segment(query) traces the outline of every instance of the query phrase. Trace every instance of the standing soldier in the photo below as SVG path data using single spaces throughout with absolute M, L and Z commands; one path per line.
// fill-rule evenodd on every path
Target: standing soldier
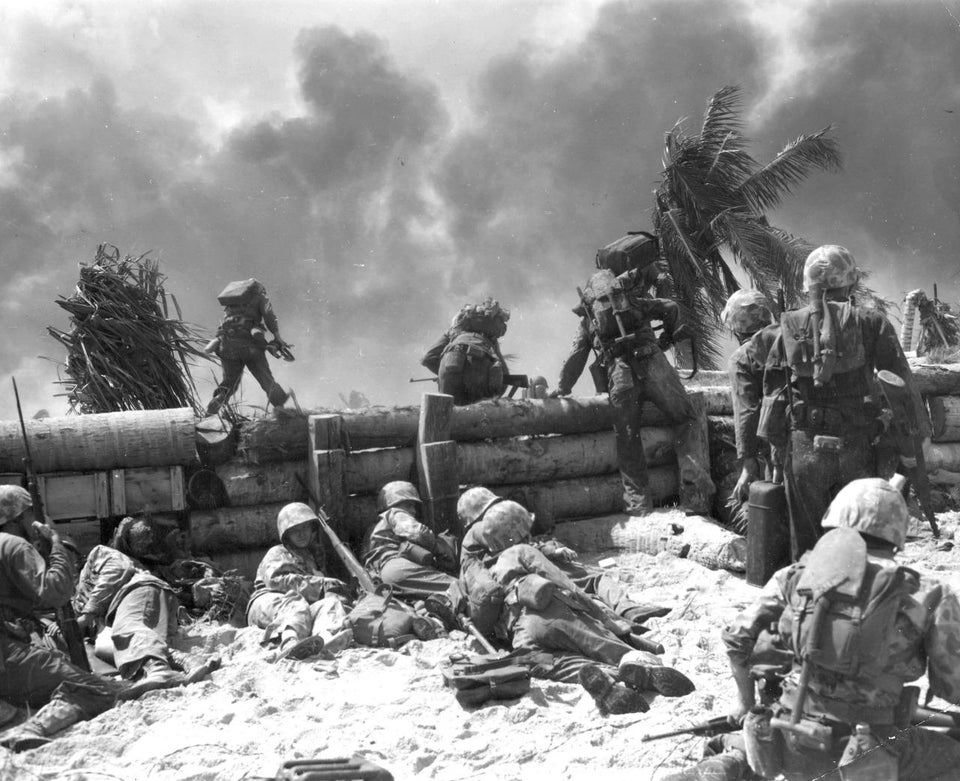
M 663 412 L 674 427 L 674 442 L 679 464 L 681 501 L 690 511 L 705 512 L 710 506 L 715 489 L 705 465 L 697 461 L 695 411 L 676 372 L 662 352 L 672 341 L 678 325 L 680 307 L 669 299 L 639 297 L 635 279 L 643 270 L 628 271 L 616 278 L 610 269 L 602 269 L 592 276 L 574 313 L 580 316 L 580 325 L 570 354 L 563 364 L 555 396 L 569 395 L 585 366 L 592 347 L 598 357 L 591 370 L 598 392 L 607 392 L 616 414 L 615 426 L 618 465 L 623 483 L 625 511 L 633 515 L 645 515 L 652 510 L 647 467 L 641 440 L 641 413 L 643 401 L 649 399 Z M 650 323 L 651 319 L 663 322 L 663 332 L 658 340 Z
M 287 343 L 281 338 L 277 319 L 263 285 L 255 279 L 230 282 L 218 296 L 218 302 L 224 306 L 224 314 L 215 337 L 205 350 L 220 357 L 223 370 L 223 377 L 206 409 L 208 415 L 214 415 L 239 387 L 244 368 L 248 368 L 268 396 L 269 402 L 279 409 L 290 395 L 274 380 L 266 355 L 267 351 L 286 360 L 293 360 Z M 268 344 L 266 337 L 267 329 L 273 336 L 273 341 Z
M 508 374 L 507 364 L 501 352 L 498 340 L 506 333 L 510 313 L 494 299 L 488 298 L 478 305 L 465 305 L 455 317 L 450 328 L 424 355 L 421 364 L 438 375 L 438 392 L 453 396 L 455 405 L 466 405 L 485 399 L 499 397 L 505 389 L 505 378 Z
M 804 266 L 804 286 L 811 302 L 803 308 L 782 314 L 781 331 L 769 353 L 764 378 L 764 397 L 759 434 L 783 452 L 785 487 L 790 519 L 792 557 L 796 560 L 815 544 L 821 533 L 820 520 L 832 497 L 849 481 L 879 474 L 872 442 L 880 432 L 880 407 L 873 392 L 875 371 L 888 370 L 904 380 L 916 395 L 911 372 L 893 326 L 880 311 L 856 306 L 848 297 L 859 276 L 852 254 L 840 245 L 823 245 L 809 254 Z
M 728 365 L 734 416 L 737 456 L 743 466 L 733 493 L 739 502 L 747 501 L 750 483 L 761 477 L 760 467 L 764 444 L 757 434 L 763 395 L 763 377 L 768 354 L 779 330 L 779 324 L 775 323 L 766 297 L 758 291 L 738 290 L 729 297 L 721 316 L 722 322 L 732 333 L 740 345 L 731 355 Z M 782 479 L 779 461 L 775 454 L 771 454 L 768 463 L 769 479 Z

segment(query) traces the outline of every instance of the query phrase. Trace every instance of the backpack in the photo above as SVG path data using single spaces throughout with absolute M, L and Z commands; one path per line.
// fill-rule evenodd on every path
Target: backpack
M 905 567 L 885 565 L 867 559 L 859 585 L 851 597 L 845 594 L 831 594 L 816 648 L 811 650 L 809 659 L 815 667 L 814 675 L 820 680 L 841 679 L 861 679 L 879 683 L 886 658 L 882 652 L 893 635 L 895 621 L 903 597 L 909 593 L 913 572 Z M 794 568 L 787 581 L 788 602 L 780 625 L 782 637 L 789 638 L 788 643 L 796 658 L 801 658 L 806 649 L 813 622 L 814 601 L 797 589 L 804 570 L 802 565 Z M 849 533 L 848 529 L 840 528 L 827 533 L 818 542 L 809 556 L 814 557 L 819 549 L 823 550 L 833 544 L 838 532 Z M 855 555 L 867 558 L 866 545 Z
M 819 336 L 822 349 L 834 350 L 835 363 L 832 367 L 832 374 L 842 374 L 863 368 L 866 364 L 866 354 L 859 320 L 855 307 L 847 302 L 827 301 L 823 309 L 823 315 Z M 801 377 L 814 377 L 817 373 L 817 364 L 823 362 L 813 352 L 812 307 L 808 306 L 801 309 L 784 313 L 782 320 L 782 338 L 786 362 L 794 373 Z
M 457 701 L 464 706 L 475 706 L 491 700 L 515 699 L 524 696 L 530 689 L 530 672 L 527 666 L 518 663 L 512 654 L 500 657 L 488 655 L 474 655 L 470 656 L 452 656 L 449 661 L 441 663 L 440 667 L 445 686 L 454 689 Z
M 657 261 L 659 257 L 659 244 L 657 238 L 653 234 L 643 231 L 631 231 L 624 236 L 598 250 L 596 256 L 596 268 L 601 269 L 608 269 L 618 276 L 629 270 L 643 268 Z
M 413 639 L 429 640 L 437 637 L 437 629 L 428 618 L 418 615 L 412 609 L 399 604 L 390 587 L 381 585 L 374 592 L 364 595 L 346 616 L 346 621 L 353 631 L 354 639 L 358 644 L 373 647 L 383 647 L 398 648 Z

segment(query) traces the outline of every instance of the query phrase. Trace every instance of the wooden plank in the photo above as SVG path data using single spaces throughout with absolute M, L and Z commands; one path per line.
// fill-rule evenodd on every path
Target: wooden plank
M 58 522 L 56 528 L 61 537 L 69 538 L 85 557 L 93 548 L 102 543 L 101 534 L 101 522 L 98 518 L 93 520 L 77 520 Z
M 932 428 L 932 442 L 960 442 L 960 398 L 953 396 L 929 396 L 927 400 Z
M 175 512 L 185 509 L 186 505 L 184 488 L 183 469 L 180 465 L 170 467 L 148 467 L 113 470 L 110 476 L 111 504 L 111 515 L 130 515 L 142 513 L 167 512 Z
M 106 482 L 104 473 L 87 472 L 89 473 L 59 473 L 38 475 L 37 481 L 46 514 L 52 520 L 58 520 L 100 517 L 97 512 L 109 504 L 105 494 Z
M 453 407 L 453 397 L 447 394 L 433 393 L 427 393 L 422 395 L 421 411 L 418 426 L 418 445 L 450 440 L 450 426 Z
M 420 476 L 420 490 L 426 519 L 435 530 L 442 531 L 450 530 L 457 534 L 460 532 L 456 508 L 459 495 L 459 485 L 457 463 L 457 443 L 451 440 L 441 442 L 432 442 L 421 445 L 418 449 L 419 453 L 418 463 Z
M 126 509 L 125 481 L 124 470 L 118 469 L 110 471 L 110 488 L 111 514 L 115 516 L 123 516 L 127 514 Z

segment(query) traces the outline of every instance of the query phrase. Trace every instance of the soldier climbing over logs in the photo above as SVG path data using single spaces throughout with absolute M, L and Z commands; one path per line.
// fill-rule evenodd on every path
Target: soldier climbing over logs
M 215 415 L 239 387 L 244 369 L 249 369 L 267 395 L 269 403 L 278 409 L 284 405 L 290 394 L 279 385 L 274 378 L 266 356 L 267 352 L 287 360 L 294 360 L 288 344 L 281 338 L 277 317 L 267 296 L 265 287 L 257 280 L 253 278 L 229 283 L 218 296 L 218 301 L 224 308 L 224 314 L 214 339 L 206 346 L 205 351 L 220 358 L 223 371 L 222 379 L 206 409 L 208 415 Z M 266 334 L 268 330 L 274 339 L 267 343 Z

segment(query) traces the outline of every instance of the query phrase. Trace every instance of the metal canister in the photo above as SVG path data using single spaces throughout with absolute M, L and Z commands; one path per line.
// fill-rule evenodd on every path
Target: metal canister
M 776 570 L 789 562 L 789 521 L 784 485 L 763 480 L 753 482 L 750 487 L 748 509 L 746 579 L 749 584 L 763 586 Z

